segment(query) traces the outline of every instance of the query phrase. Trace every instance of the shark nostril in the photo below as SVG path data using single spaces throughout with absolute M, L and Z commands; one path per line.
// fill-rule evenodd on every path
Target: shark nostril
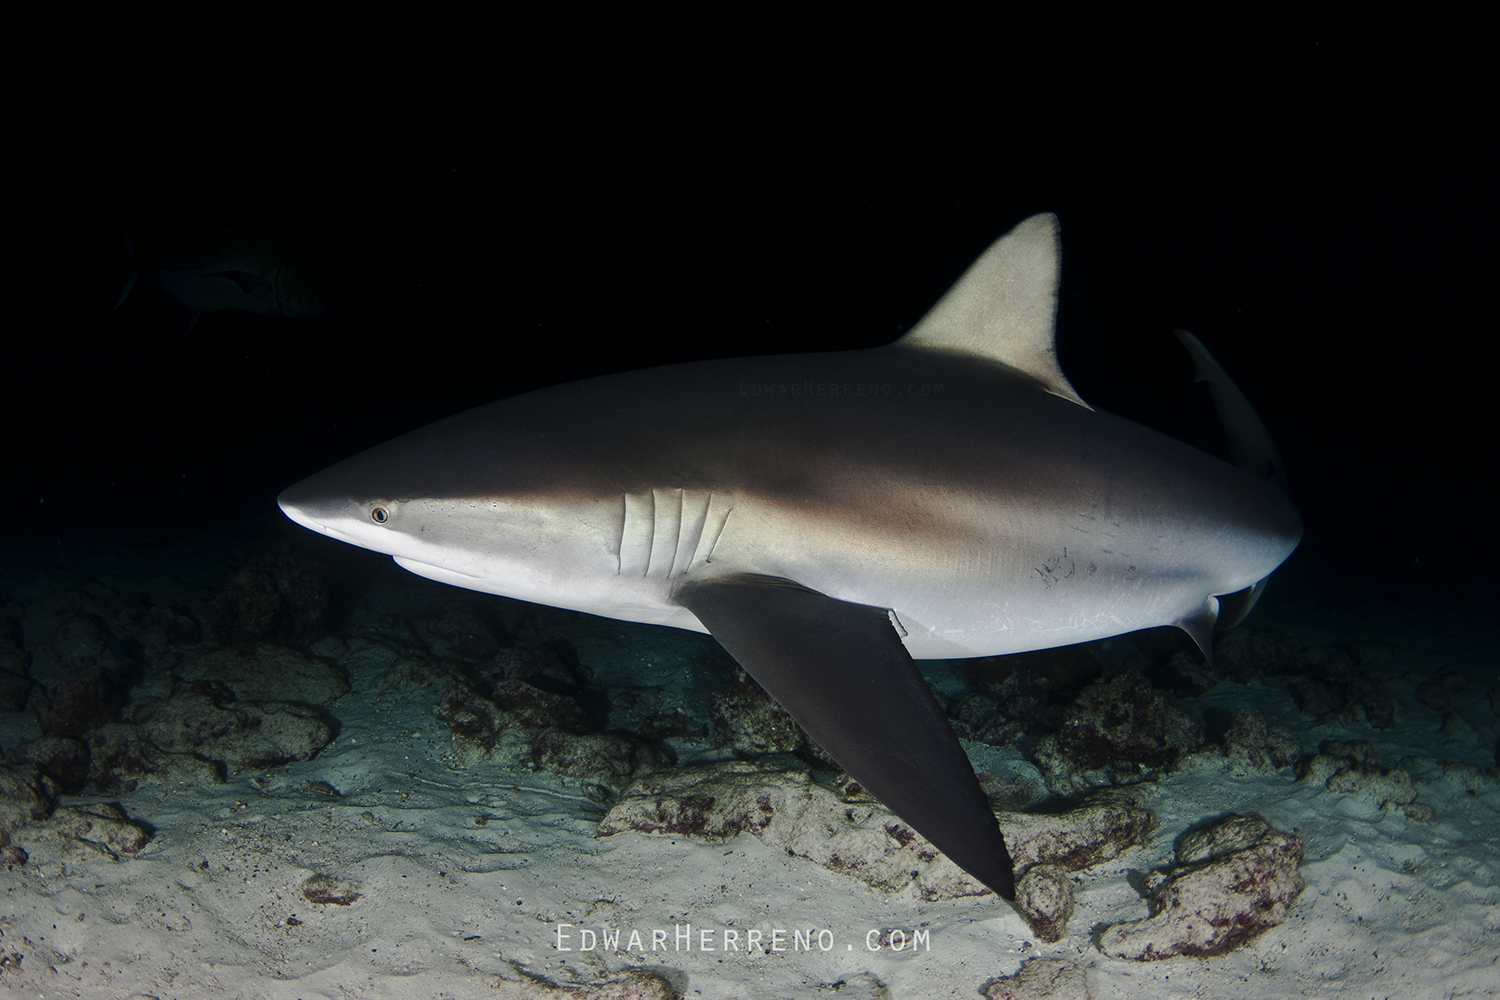
M 376 524 L 383 524 L 387 522 L 389 517 L 388 511 L 384 507 L 377 505 L 372 508 L 370 517 Z

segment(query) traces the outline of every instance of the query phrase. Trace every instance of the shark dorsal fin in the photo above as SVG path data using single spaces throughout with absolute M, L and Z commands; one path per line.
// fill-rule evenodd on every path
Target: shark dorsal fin
M 1063 374 L 1057 360 L 1054 343 L 1060 263 L 1060 230 L 1056 214 L 1044 213 L 1027 218 L 991 245 L 898 344 L 979 356 L 999 362 L 1036 380 L 1050 393 L 1087 407 Z

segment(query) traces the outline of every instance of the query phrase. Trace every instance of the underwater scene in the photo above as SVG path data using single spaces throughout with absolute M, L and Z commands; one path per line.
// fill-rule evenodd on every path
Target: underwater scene
M 1461 146 L 1415 155 L 1310 130 L 1297 160 L 1225 138 L 1185 176 L 1133 162 L 1106 176 L 1081 161 L 990 166 L 932 180 L 762 152 L 726 167 L 733 146 L 602 169 L 581 144 L 540 145 L 525 163 L 429 124 L 411 147 L 376 155 L 357 138 L 314 142 L 300 155 L 211 155 L 184 137 L 124 169 L 77 175 L 78 203 L 36 237 L 53 321 L 9 350 L 0 596 L 0 984 L 18 996 L 141 997 L 863 998 L 1482 997 L 1500 993 L 1500 639 L 1496 637 L 1492 308 L 1479 315 L 1484 233 L 1495 216 L 1483 157 Z

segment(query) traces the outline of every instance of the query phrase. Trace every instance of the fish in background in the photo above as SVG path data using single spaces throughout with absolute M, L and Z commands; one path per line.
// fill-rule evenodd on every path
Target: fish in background
M 139 277 L 159 289 L 181 308 L 176 340 L 185 338 L 203 313 L 237 312 L 251 323 L 259 317 L 302 318 L 324 314 L 331 310 L 331 297 L 314 258 L 307 251 L 273 237 L 236 229 L 215 229 L 184 242 L 162 254 L 137 256 L 132 243 L 126 238 L 126 275 L 115 303 L 116 310 L 126 300 Z

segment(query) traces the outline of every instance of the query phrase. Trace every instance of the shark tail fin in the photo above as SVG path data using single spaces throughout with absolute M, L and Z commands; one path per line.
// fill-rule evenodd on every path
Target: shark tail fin
M 999 362 L 1037 381 L 1047 392 L 1090 409 L 1064 376 L 1055 353 L 1055 333 L 1060 267 L 1060 226 L 1055 213 L 1041 213 L 1022 221 L 990 246 L 898 344 L 904 346 L 972 355 Z
M 1271 479 L 1285 495 L 1289 492 L 1286 471 L 1279 450 L 1266 427 L 1245 396 L 1195 335 L 1180 328 L 1173 333 L 1188 351 L 1195 364 L 1195 381 L 1208 383 L 1218 414 L 1227 434 L 1234 464 L 1257 477 Z

